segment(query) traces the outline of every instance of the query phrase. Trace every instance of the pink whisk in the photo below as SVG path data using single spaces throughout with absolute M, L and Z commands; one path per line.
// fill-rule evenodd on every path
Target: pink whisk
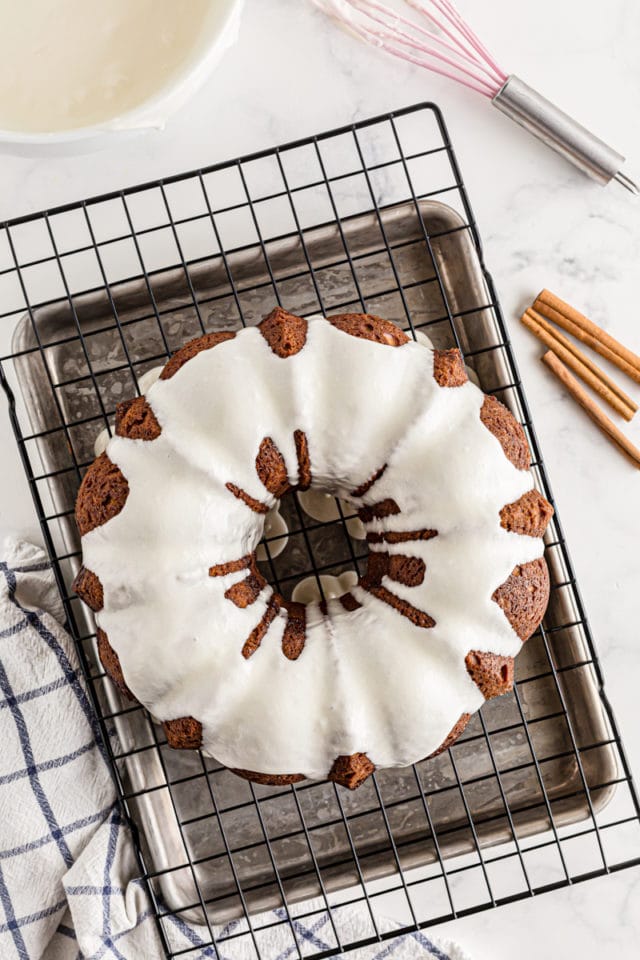
M 419 18 L 414 19 L 376 0 L 313 0 L 314 3 L 364 41 L 390 54 L 453 80 L 489 98 L 495 106 L 599 183 L 605 184 L 614 179 L 632 193 L 639 194 L 638 186 L 621 170 L 625 158 L 570 117 L 515 75 L 505 73 L 475 33 L 458 12 L 451 0 L 403 0 L 403 5 L 417 11 Z

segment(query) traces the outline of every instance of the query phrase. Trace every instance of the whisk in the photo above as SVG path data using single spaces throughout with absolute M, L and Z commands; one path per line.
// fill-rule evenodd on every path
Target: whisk
M 393 55 L 451 79 L 490 99 L 493 105 L 594 179 L 603 185 L 615 180 L 633 194 L 639 194 L 639 187 L 620 169 L 626 159 L 515 75 L 505 73 L 450 0 L 402 0 L 404 13 L 375 0 L 312 0 L 315 4 L 363 40 Z M 420 16 L 411 20 L 405 8 L 413 8 Z

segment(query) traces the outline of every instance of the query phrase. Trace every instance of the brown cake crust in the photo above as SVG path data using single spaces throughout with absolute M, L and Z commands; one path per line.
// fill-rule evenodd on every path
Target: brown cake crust
M 80 486 L 76 502 L 75 517 L 81 536 L 102 525 L 120 513 L 127 499 L 129 492 L 128 482 L 118 467 L 103 452 L 89 467 Z
M 247 554 L 244 557 L 213 566 L 209 568 L 209 576 L 214 577 L 225 576 L 231 573 L 240 571 L 240 570 L 252 567 L 255 561 L 255 554 Z
M 312 480 L 312 474 L 307 435 L 302 431 L 297 429 L 294 433 L 294 440 L 298 464 L 298 478 L 297 489 L 303 491 L 307 490 L 311 486 Z
M 404 531 L 368 532 L 366 538 L 368 543 L 383 543 L 395 544 L 416 541 L 425 541 L 437 536 L 438 532 L 432 529 L 421 529 L 423 530 Z
M 244 779 L 255 783 L 273 786 L 288 785 L 303 781 L 307 778 L 301 774 L 288 774 L 278 775 L 264 774 L 247 770 L 234 768 L 230 768 L 231 772 Z
M 503 507 L 500 513 L 501 526 L 508 531 L 518 534 L 537 538 L 542 537 L 554 513 L 552 505 L 536 490 L 531 490 L 524 494 L 516 501 Z
M 345 333 L 355 337 L 372 341 L 384 345 L 394 347 L 401 346 L 409 342 L 410 338 L 392 322 L 370 314 L 345 313 L 328 317 L 328 321 L 335 327 Z
M 464 731 L 471 718 L 471 714 L 463 713 L 440 746 L 424 759 L 431 759 L 441 754 L 454 744 Z
M 358 510 L 358 516 L 363 523 L 368 523 L 375 519 L 383 519 L 389 516 L 397 515 L 401 512 L 400 508 L 394 499 L 388 498 L 377 503 L 363 507 Z
M 329 774 L 328 779 L 345 787 L 350 790 L 356 790 L 375 770 L 375 766 L 364 753 L 355 753 L 349 756 L 339 756 L 334 762 Z
M 387 576 L 392 580 L 410 587 L 419 585 L 424 581 L 426 566 L 421 558 L 388 553 L 380 551 L 370 551 L 369 556 L 366 577 L 369 582 L 379 585 L 383 577 Z
M 412 605 L 405 600 L 399 597 L 384 586 L 372 584 L 364 577 L 360 582 L 360 586 L 378 599 L 390 606 L 415 625 L 422 628 L 427 629 L 434 627 L 436 624 L 435 620 L 426 612 Z
M 465 663 L 469 674 L 480 690 L 486 700 L 508 693 L 513 689 L 514 675 L 514 658 L 496 655 L 492 653 L 473 650 L 468 653 L 465 659 Z
M 302 652 L 306 641 L 306 607 L 303 603 L 281 600 L 282 606 L 287 611 L 287 621 L 282 640 L 282 651 L 288 660 L 296 660 Z
M 277 307 L 268 314 L 257 327 L 275 355 L 283 359 L 293 356 L 302 350 L 306 343 L 308 324 L 306 320 L 290 313 L 280 307 Z
M 441 387 L 454 388 L 464 385 L 468 380 L 468 376 L 466 371 L 463 356 L 457 348 L 443 350 L 434 350 L 434 365 L 433 374 L 436 381 Z
M 115 423 L 116 435 L 123 437 L 148 441 L 156 439 L 161 433 L 161 428 L 152 410 L 145 397 L 141 396 L 120 403 L 116 406 Z
M 249 495 L 248 493 L 236 485 L 230 482 L 226 482 L 226 487 L 236 498 L 241 500 L 254 512 L 265 514 L 269 512 L 269 505 L 257 500 Z
M 358 609 L 362 606 L 351 592 L 347 592 L 338 598 L 339 601 L 343 607 L 347 612 L 352 612 Z
M 103 608 L 104 600 L 104 593 L 102 583 L 95 573 L 83 566 L 82 565 L 72 584 L 72 588 L 84 603 L 94 612 L 98 612 Z
M 417 626 L 426 629 L 435 627 L 435 620 L 426 612 L 414 606 L 405 599 L 398 596 L 381 583 L 385 576 L 398 582 L 417 586 L 424 578 L 426 567 L 421 559 L 407 556 L 393 555 L 380 551 L 369 551 L 366 573 L 359 580 L 360 587 L 390 606 Z
M 481 421 L 500 443 L 508 460 L 519 470 L 528 470 L 530 466 L 530 453 L 524 430 L 507 407 L 491 395 L 486 395 L 481 409 L 480 416 Z
M 271 437 L 265 437 L 261 442 L 255 462 L 256 471 L 261 482 L 272 495 L 279 498 L 283 496 L 290 488 L 286 463 L 282 454 Z
M 186 749 L 193 750 L 200 749 L 202 742 L 202 724 L 190 716 L 162 722 L 162 726 L 169 746 L 175 749 Z
M 383 475 L 389 465 L 385 463 L 373 473 L 371 477 L 352 491 L 351 496 L 356 499 L 359 499 L 364 496 Z
M 125 680 L 118 655 L 109 642 L 107 634 L 98 627 L 96 632 L 99 658 L 105 671 L 112 681 L 120 691 L 131 700 L 136 700 Z
M 548 604 L 550 588 L 549 574 L 546 562 L 542 558 L 517 566 L 504 583 L 494 591 L 492 598 L 500 606 L 512 627 L 523 642 L 533 634 L 542 620 Z
M 205 350 L 211 349 L 218 345 L 235 337 L 235 331 L 226 331 L 210 332 L 188 342 L 174 354 L 165 365 L 160 375 L 160 379 L 165 380 L 172 377 L 191 359 L 199 353 Z
M 224 595 L 226 599 L 231 600 L 238 608 L 245 608 L 256 602 L 267 582 L 255 567 L 251 571 L 245 579 L 234 584 L 226 590 Z
M 245 659 L 249 659 L 256 651 L 259 647 L 267 632 L 270 625 L 278 614 L 281 604 L 280 597 L 274 593 L 268 602 L 265 612 L 257 625 L 252 631 L 242 647 L 242 655 Z

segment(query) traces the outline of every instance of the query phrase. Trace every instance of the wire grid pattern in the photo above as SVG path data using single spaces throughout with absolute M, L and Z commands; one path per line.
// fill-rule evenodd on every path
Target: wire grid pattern
M 93 440 L 102 429 L 112 433 L 115 404 L 139 391 L 140 379 L 188 339 L 207 331 L 256 322 L 277 303 L 297 313 L 377 312 L 440 347 L 458 345 L 484 389 L 509 405 L 528 433 L 537 487 L 553 501 L 491 277 L 483 270 L 479 235 L 442 117 L 434 105 L 422 104 L 259 154 L 0 224 L 0 372 L 15 435 L 110 757 L 122 804 L 137 837 L 140 867 L 153 901 L 168 956 L 166 925 L 169 913 L 199 927 L 194 946 L 171 955 L 193 955 L 207 945 L 211 956 L 226 957 L 235 945 L 264 960 L 274 928 L 281 934 L 278 951 L 289 956 L 327 956 L 395 936 L 381 920 L 390 912 L 410 931 L 640 863 L 640 811 L 556 512 L 545 542 L 553 580 L 550 613 L 518 659 L 515 692 L 486 705 L 447 754 L 404 771 L 379 771 L 353 795 L 329 783 L 266 788 L 239 780 L 207 758 L 168 750 L 160 731 L 139 707 L 119 699 L 96 658 L 94 625 L 68 586 L 81 556 L 72 517 L 75 491 L 93 456 Z M 261 565 L 268 578 L 286 597 L 302 579 L 313 577 L 321 594 L 331 578 L 362 571 L 367 552 L 350 505 L 338 502 L 319 513 L 292 494 L 280 506 L 288 532 L 266 532 Z M 324 920 L 322 940 L 300 935 L 316 921 Z M 345 919 L 354 908 L 361 912 L 357 936 Z

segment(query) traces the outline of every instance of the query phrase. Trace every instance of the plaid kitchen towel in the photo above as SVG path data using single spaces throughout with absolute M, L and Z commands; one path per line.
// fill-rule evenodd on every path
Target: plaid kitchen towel
M 0 960 L 157 960 L 165 956 L 144 884 L 139 880 L 130 833 L 121 816 L 99 732 L 71 640 L 62 627 L 63 613 L 50 565 L 42 551 L 29 543 L 11 541 L 6 545 L 4 561 L 0 561 Z M 346 943 L 372 936 L 371 920 L 365 909 L 339 906 L 331 917 L 318 901 L 295 907 L 302 919 L 278 909 L 273 915 L 253 918 L 251 928 L 239 920 L 215 931 L 221 946 L 212 948 L 209 928 L 189 925 L 178 916 L 167 915 L 162 924 L 170 949 L 190 958 L 289 960 L 336 947 L 335 929 Z M 416 933 L 349 953 L 350 960 L 400 960 L 419 957 L 429 960 L 464 960 L 464 954 L 456 946 L 437 944 L 424 934 Z M 390 920 L 383 928 L 388 932 L 396 927 Z

